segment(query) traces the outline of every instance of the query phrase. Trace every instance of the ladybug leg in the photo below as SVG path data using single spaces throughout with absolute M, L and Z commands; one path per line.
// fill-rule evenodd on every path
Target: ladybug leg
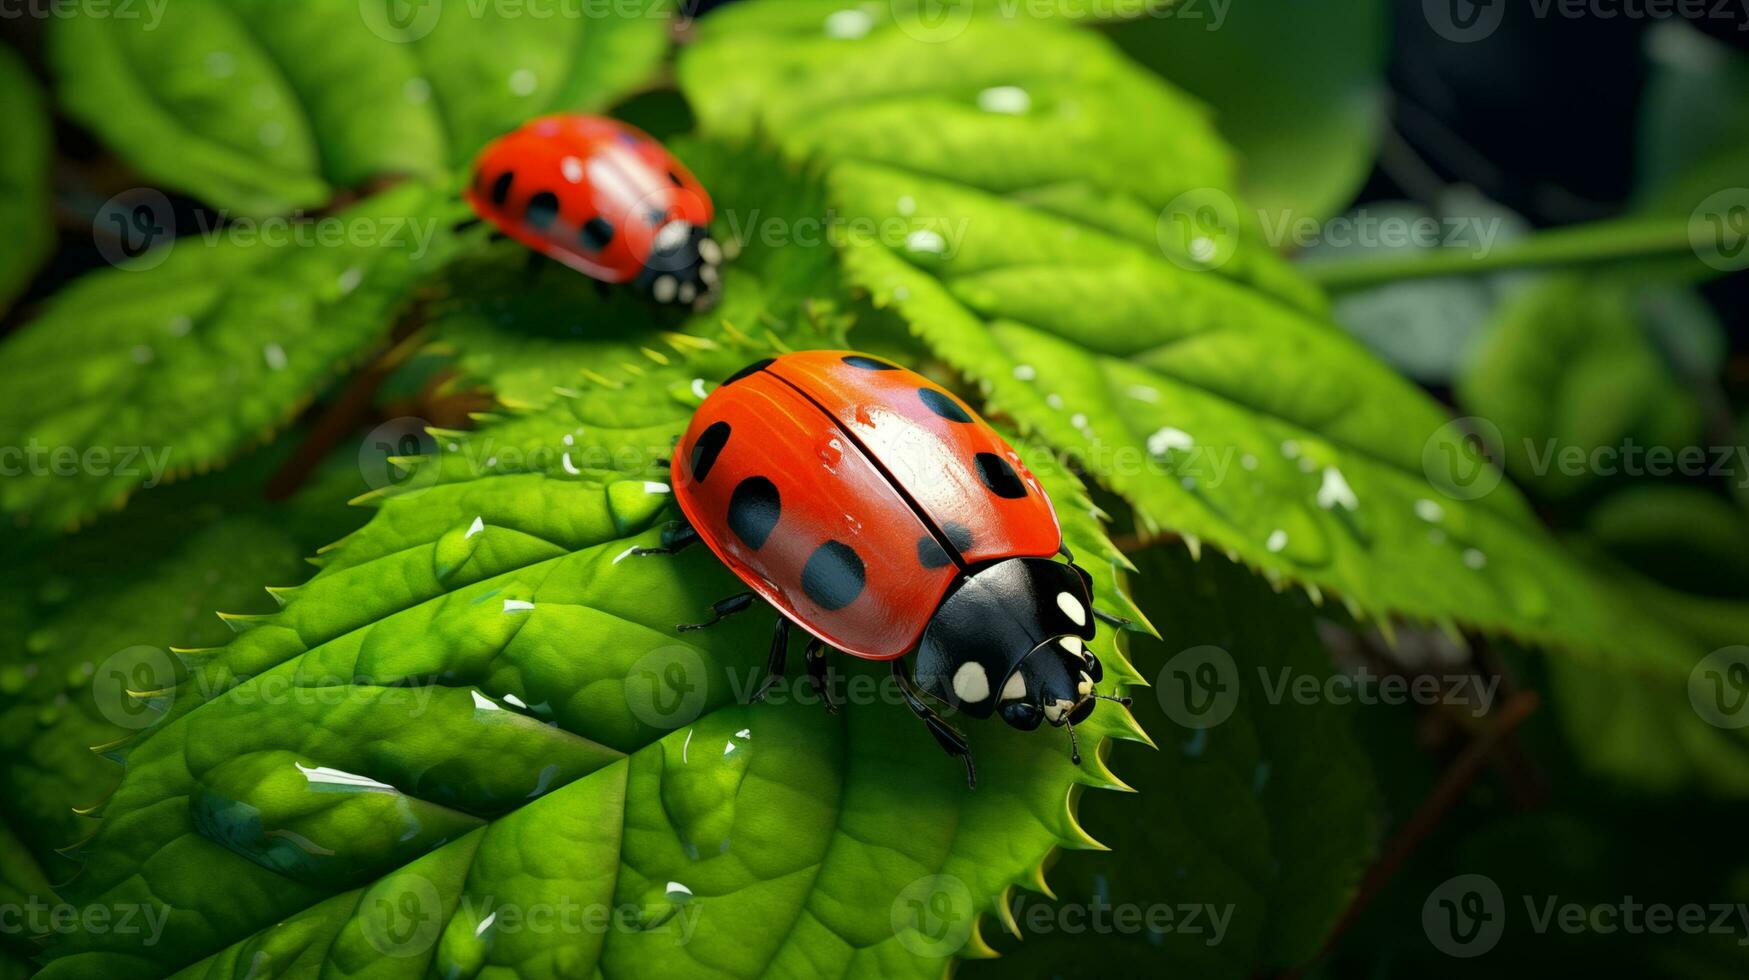
M 805 661 L 811 686 L 822 701 L 829 713 L 837 714 L 839 709 L 830 692 L 830 681 L 829 668 L 825 653 L 825 644 L 815 637 L 806 647 Z
M 655 555 L 669 555 L 676 554 L 700 540 L 696 530 L 689 525 L 682 522 L 677 522 L 664 530 L 661 547 L 650 548 L 635 548 L 629 553 L 636 557 Z
M 966 770 L 968 786 L 975 789 L 976 783 L 975 765 L 967 742 L 963 734 L 946 722 L 924 701 L 907 674 L 899 658 L 892 661 L 893 675 L 911 711 L 924 722 L 931 733 L 946 752 L 963 760 Z
M 749 703 L 759 703 L 763 701 L 771 689 L 779 683 L 785 674 L 790 626 L 789 619 L 779 613 L 775 626 L 767 666 L 767 677 L 763 685 L 751 698 Z
M 525 269 L 526 275 L 532 279 L 539 276 L 545 264 L 546 256 L 541 253 L 530 249 L 527 254 Z
M 695 624 L 682 624 L 677 627 L 678 631 L 683 632 L 697 631 L 716 625 L 724 619 L 751 607 L 757 598 L 754 592 L 744 592 L 718 601 L 712 605 L 713 615 L 708 621 Z
M 468 231 L 481 224 L 483 220 L 478 217 L 472 217 L 454 224 L 451 228 L 452 233 L 459 234 Z
M 1075 560 L 1074 555 L 1066 543 L 1060 543 L 1058 554 L 1071 564 L 1075 564 Z
M 606 301 L 612 300 L 613 292 L 609 284 L 603 281 L 596 279 L 590 279 L 600 300 Z
M 1093 613 L 1094 617 L 1110 626 L 1120 629 L 1129 627 L 1134 624 L 1130 620 L 1110 614 L 1094 608 Z

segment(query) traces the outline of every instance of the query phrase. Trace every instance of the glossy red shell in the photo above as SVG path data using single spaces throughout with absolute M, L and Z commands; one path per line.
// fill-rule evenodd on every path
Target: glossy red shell
M 597 279 L 618 284 L 638 277 L 650 255 L 657 231 L 667 223 L 681 219 L 698 228 L 707 228 L 713 218 L 713 202 L 692 173 L 657 140 L 624 123 L 598 116 L 565 114 L 538 118 L 489 144 L 479 155 L 465 197 L 476 213 L 513 239 Z
M 966 565 L 1007 557 L 1053 555 L 1062 541 L 1050 500 L 1005 441 L 962 402 L 919 375 L 849 351 L 788 354 L 723 384 L 704 401 L 677 447 L 672 465 L 677 501 L 703 540 L 749 587 L 810 633 L 839 649 L 867 659 L 893 659 L 911 651 L 951 585 Z

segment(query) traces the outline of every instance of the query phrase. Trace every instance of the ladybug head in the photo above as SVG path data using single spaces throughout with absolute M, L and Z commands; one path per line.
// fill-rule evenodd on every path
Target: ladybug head
M 714 306 L 719 293 L 721 264 L 724 257 L 723 250 L 706 229 L 676 218 L 658 227 L 652 243 L 650 256 L 637 280 L 638 285 L 659 303 L 665 305 L 676 304 L 701 312 Z
M 1043 722 L 1069 729 L 1073 745 L 1073 724 L 1088 717 L 1097 699 L 1120 700 L 1094 692 L 1103 672 L 1100 661 L 1085 644 L 1095 636 L 1090 576 L 1078 566 L 1043 558 L 1010 558 L 972 569 L 943 602 L 925 630 L 918 649 L 917 680 L 930 693 L 972 717 L 985 718 L 997 713 L 1012 727 L 1033 731 Z

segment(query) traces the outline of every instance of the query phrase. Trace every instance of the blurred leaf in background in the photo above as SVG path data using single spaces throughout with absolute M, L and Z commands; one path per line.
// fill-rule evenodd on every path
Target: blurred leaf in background
M 6 138 L 0 142 L 0 240 L 7 244 L 0 251 L 0 314 L 20 294 L 52 250 L 54 239 L 51 211 L 52 132 L 43 93 L 23 62 L 10 48 L 0 46 L 0 115 L 7 127 Z
M 1272 218 L 1321 220 L 1342 212 L 1366 181 L 1385 125 L 1387 97 L 1385 75 L 1391 14 L 1387 0 L 1350 0 L 1340 3 L 1314 3 L 1303 0 L 1254 0 L 1234 3 L 1187 2 L 1168 6 L 1112 27 L 1113 38 L 1132 57 L 1211 105 L 1217 126 L 1239 155 L 1239 188 L 1252 206 Z

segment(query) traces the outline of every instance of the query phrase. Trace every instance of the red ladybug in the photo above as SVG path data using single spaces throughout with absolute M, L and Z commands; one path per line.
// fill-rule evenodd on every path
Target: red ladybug
M 714 213 L 710 197 L 691 172 L 657 141 L 632 126 L 607 118 L 576 113 L 540 117 L 489 144 L 478 157 L 465 197 L 476 213 L 504 234 L 599 281 L 611 284 L 631 282 L 658 302 L 703 308 L 715 299 L 723 251 L 707 232 Z
M 670 553 L 700 538 L 752 590 L 717 603 L 708 626 L 763 599 L 779 611 L 766 690 L 782 675 L 791 623 L 813 635 L 806 654 L 810 678 L 824 696 L 826 646 L 863 658 L 890 661 L 907 702 L 947 752 L 965 759 L 968 782 L 976 784 L 966 740 L 925 702 L 916 687 L 974 718 L 998 714 L 1013 727 L 1031 731 L 1044 722 L 1068 728 L 1076 763 L 1072 725 L 1091 713 L 1103 668 L 1085 644 L 1095 636 L 1095 617 L 1117 625 L 1126 622 L 1093 609 L 1091 579 L 1066 550 L 1051 502 L 1014 450 L 961 400 L 919 375 L 863 353 L 815 350 L 757 362 L 726 380 L 697 410 L 671 461 L 674 491 L 687 522 L 664 547 L 639 553 Z M 900 662 L 916 652 L 915 685 Z

